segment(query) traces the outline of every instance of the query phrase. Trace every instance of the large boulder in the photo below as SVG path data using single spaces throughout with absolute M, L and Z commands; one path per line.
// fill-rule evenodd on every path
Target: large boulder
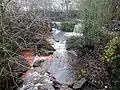
M 43 39 L 42 39 L 38 41 L 37 44 L 37 50 L 38 54 L 46 56 L 53 54 L 53 53 L 55 50 L 47 40 Z

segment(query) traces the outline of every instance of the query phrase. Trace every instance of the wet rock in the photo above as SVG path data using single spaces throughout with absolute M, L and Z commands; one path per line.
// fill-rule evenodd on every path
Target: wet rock
M 44 52 L 48 55 L 52 55 L 53 54 L 54 50 L 49 51 L 51 50 L 44 50 Z
M 55 50 L 47 40 L 43 39 L 41 41 L 40 39 L 37 43 L 37 51 L 39 55 L 42 55 L 47 56 L 53 54 L 53 53 Z
M 60 89 L 62 85 L 62 83 L 61 85 L 58 81 L 54 80 L 53 83 L 53 87 L 56 89 Z
M 73 55 L 76 56 L 77 56 L 77 53 L 73 50 L 69 50 L 68 52 Z
M 32 90 L 34 88 L 34 84 L 30 82 L 25 86 L 23 86 L 23 90 L 29 90 L 27 89 Z
M 56 31 L 54 35 L 53 36 L 53 40 L 57 42 L 62 42 L 66 40 L 65 32 L 61 31 Z
M 52 51 L 41 49 L 43 50 L 39 50 L 38 54 L 40 55 L 47 56 L 52 55 L 54 51 Z
M 72 88 L 68 88 L 65 90 L 74 90 Z
M 81 78 L 80 80 L 74 83 L 73 88 L 76 89 L 77 89 L 81 88 L 86 81 L 86 79 L 85 78 Z
M 44 86 L 48 89 L 45 90 L 57 90 L 52 86 L 53 85 L 48 83 Z
M 38 41 L 37 44 L 38 49 L 43 48 L 45 49 L 54 51 L 54 49 L 48 41 L 44 39 L 42 39 Z
M 49 90 L 47 89 L 46 89 L 42 86 L 38 86 L 38 90 Z
M 33 67 L 38 67 L 43 66 L 41 64 L 45 61 L 43 60 L 38 60 L 34 62 Z
M 49 43 L 44 39 L 42 39 L 38 41 L 37 44 L 39 47 L 43 46 Z
M 74 90 L 71 88 L 60 88 L 60 90 Z
M 74 90 L 70 88 L 69 89 L 68 85 L 62 85 L 60 88 L 60 90 Z

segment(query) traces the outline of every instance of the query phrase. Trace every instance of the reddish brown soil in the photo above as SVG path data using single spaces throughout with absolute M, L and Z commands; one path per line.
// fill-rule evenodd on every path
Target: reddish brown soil
M 34 57 L 32 50 L 28 49 L 23 49 L 25 50 L 21 50 L 21 54 L 26 60 L 26 62 L 27 60 L 31 67 L 33 64 L 35 55 Z

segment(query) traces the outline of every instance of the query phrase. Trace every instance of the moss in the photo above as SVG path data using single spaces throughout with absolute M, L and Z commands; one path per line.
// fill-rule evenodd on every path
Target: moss
M 67 32 L 73 32 L 74 28 L 74 23 L 67 21 L 66 22 L 62 22 L 60 26 L 60 29 Z
M 87 74 L 88 74 L 86 70 L 81 69 L 81 70 L 77 72 L 76 77 L 77 75 L 77 80 L 79 80 L 83 77 L 87 76 Z
M 117 67 L 113 73 L 112 74 L 112 90 L 120 90 L 120 67 Z

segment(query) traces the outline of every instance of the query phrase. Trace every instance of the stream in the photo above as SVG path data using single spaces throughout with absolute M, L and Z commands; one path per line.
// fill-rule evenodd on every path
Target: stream
M 53 28 L 52 33 L 52 38 L 50 40 L 51 45 L 53 46 L 56 51 L 54 51 L 53 55 L 42 57 L 38 57 L 37 55 L 34 59 L 34 63 L 37 62 L 41 63 L 41 65 L 37 67 L 31 67 L 29 71 L 22 77 L 21 77 L 24 81 L 22 85 L 17 89 L 20 90 L 74 90 L 71 87 L 72 84 L 76 82 L 76 75 L 77 69 L 76 71 L 73 67 L 76 62 L 77 64 L 77 56 L 75 52 L 71 50 L 66 50 L 65 43 L 65 42 L 67 38 L 68 33 L 62 31 L 57 29 Z

